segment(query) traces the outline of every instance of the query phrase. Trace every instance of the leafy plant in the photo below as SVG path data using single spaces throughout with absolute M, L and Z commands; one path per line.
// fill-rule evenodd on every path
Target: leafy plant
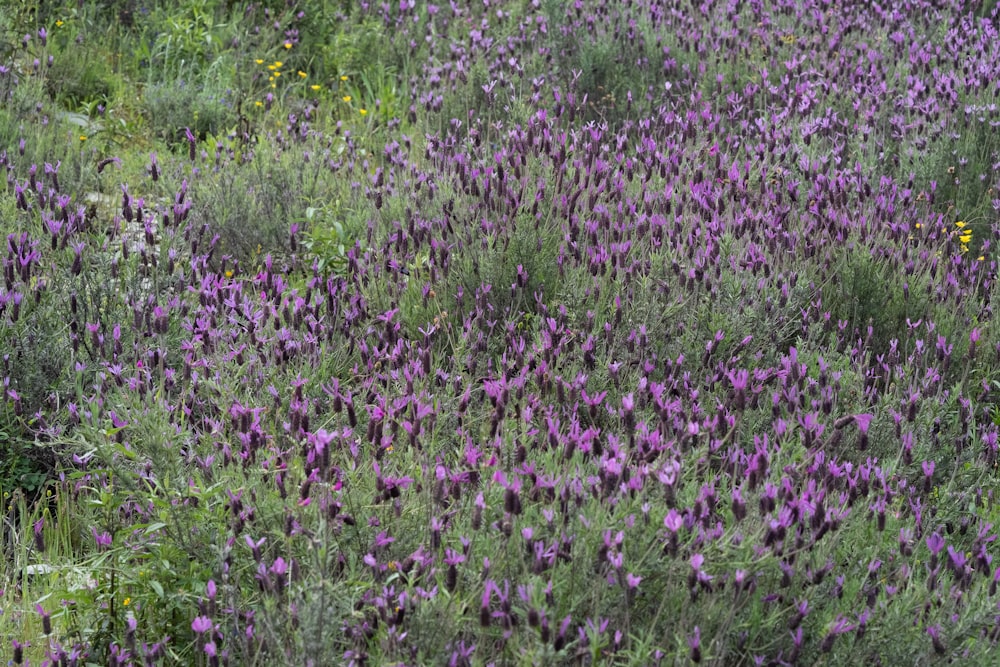
M 347 271 L 347 251 L 353 244 L 345 231 L 343 223 L 331 215 L 331 211 L 325 206 L 310 206 L 306 210 L 303 220 L 305 230 L 302 243 L 306 250 L 308 259 L 321 274 L 345 276 Z

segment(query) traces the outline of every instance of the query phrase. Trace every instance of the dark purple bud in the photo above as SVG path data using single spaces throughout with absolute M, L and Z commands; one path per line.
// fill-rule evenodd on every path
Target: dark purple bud
M 688 638 L 688 642 L 690 650 L 690 659 L 696 664 L 701 662 L 700 637 L 700 627 L 695 626 L 693 635 Z
M 185 128 L 185 132 L 186 138 L 189 144 L 189 157 L 190 161 L 194 162 L 196 157 L 196 137 L 192 132 L 190 128 Z
M 934 625 L 927 628 L 927 633 L 931 638 L 934 650 L 938 655 L 942 655 L 946 653 L 947 649 L 941 637 L 941 629 L 939 625 Z

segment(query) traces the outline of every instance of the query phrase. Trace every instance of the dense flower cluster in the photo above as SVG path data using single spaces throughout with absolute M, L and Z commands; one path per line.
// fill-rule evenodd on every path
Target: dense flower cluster
M 360 2 L 359 17 L 384 29 L 390 49 L 422 57 L 398 88 L 336 77 L 325 88 L 339 94 L 287 110 L 268 96 L 259 113 L 283 113 L 279 129 L 214 142 L 183 128 L 173 154 L 149 154 L 134 180 L 115 182 L 129 162 L 104 157 L 93 175 L 103 192 L 70 191 L 63 162 L 23 160 L 31 136 L 0 154 L 8 191 L 0 296 L 3 394 L 0 427 L 52 452 L 52 506 L 80 508 L 80 520 L 42 508 L 25 527 L 31 562 L 66 566 L 12 646 L 16 663 L 31 649 L 47 664 L 520 664 L 811 664 L 823 657 L 901 664 L 943 656 L 981 660 L 1000 638 L 1000 567 L 995 565 L 1000 330 L 993 316 L 1000 150 L 995 134 L 1000 58 L 994 25 L 960 3 L 912 2 L 897 8 L 865 3 L 710 3 L 682 8 L 672 1 L 436 4 Z M 287 235 L 245 254 L 201 208 L 208 196 L 293 156 L 302 216 L 282 223 Z M 305 200 L 309 180 L 331 182 L 328 204 Z M 298 34 L 283 26 L 281 52 L 299 53 Z M 257 60 L 275 89 L 284 63 Z M 345 89 L 365 98 L 348 120 L 324 121 L 357 102 Z M 4 68 L 0 92 L 17 89 L 15 70 Z M 286 73 L 317 94 L 312 73 Z M 245 186 L 238 198 L 264 199 L 263 191 Z

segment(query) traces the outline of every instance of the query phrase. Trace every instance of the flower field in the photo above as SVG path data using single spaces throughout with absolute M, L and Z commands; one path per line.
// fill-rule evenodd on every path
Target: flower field
M 1000 324 L 992 309 L 1000 260 L 1000 15 L 995 2 L 955 0 L 856 1 L 484 0 L 445 3 L 302 0 L 48 0 L 0 5 L 0 199 L 0 489 L 3 499 L 0 581 L 0 654 L 10 665 L 449 665 L 1000 665 L 1000 469 Z

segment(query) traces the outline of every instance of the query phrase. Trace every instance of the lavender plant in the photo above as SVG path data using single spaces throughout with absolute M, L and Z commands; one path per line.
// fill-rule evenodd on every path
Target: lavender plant
M 0 635 L 14 665 L 490 664 L 989 664 L 998 638 L 996 542 L 1000 332 L 994 319 L 997 153 L 990 131 L 996 87 L 995 10 L 959 0 L 902 6 L 734 3 L 682 8 L 667 2 L 488 3 L 285 3 L 152 5 L 145 21 L 49 3 L 5 26 L 0 75 L 0 162 L 7 181 L 0 200 L 1 489 L 4 495 Z M 132 55 L 101 65 L 99 107 L 83 109 L 59 76 L 104 51 Z M 183 74 L 202 100 L 235 101 L 234 115 L 199 119 L 168 86 Z M 129 128 L 81 134 L 79 120 Z M 214 69 L 195 46 L 210 35 Z M 159 71 L 167 85 L 142 88 Z

